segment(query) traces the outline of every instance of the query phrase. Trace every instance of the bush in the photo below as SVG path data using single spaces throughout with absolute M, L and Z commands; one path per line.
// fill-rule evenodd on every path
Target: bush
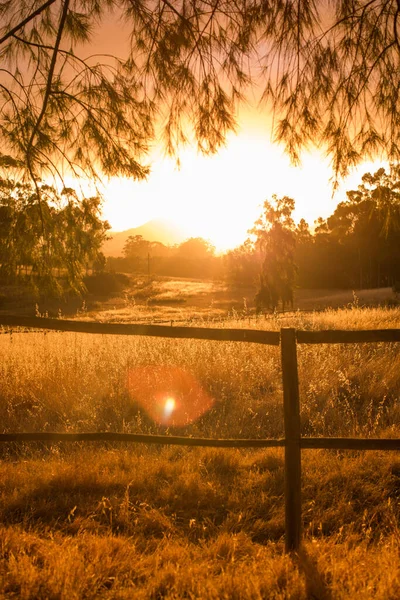
M 89 293 L 94 294 L 107 296 L 121 293 L 129 284 L 130 280 L 128 276 L 121 273 L 112 273 L 104 272 L 91 275 L 84 278 L 84 283 Z

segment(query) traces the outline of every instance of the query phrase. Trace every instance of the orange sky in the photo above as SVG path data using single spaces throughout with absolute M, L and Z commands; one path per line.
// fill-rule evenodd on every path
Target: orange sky
M 115 232 L 137 226 L 153 218 L 167 218 L 184 227 L 189 236 L 202 236 L 209 240 L 221 250 L 236 246 L 246 239 L 248 230 L 260 214 L 263 201 L 270 198 L 274 193 L 280 196 L 287 195 L 295 199 L 296 209 L 294 217 L 297 222 L 304 217 L 311 227 L 318 216 L 327 217 L 334 211 L 337 202 L 345 199 L 345 191 L 356 188 L 364 172 L 375 169 L 377 165 L 367 164 L 363 165 L 341 185 L 336 195 L 332 199 L 331 173 L 328 162 L 316 151 L 304 155 L 302 167 L 294 168 L 282 149 L 272 144 L 268 132 L 264 129 L 260 115 L 260 124 L 250 123 L 244 124 L 239 134 L 230 136 L 226 147 L 214 156 L 207 157 L 199 156 L 193 148 L 185 149 L 181 155 L 181 168 L 177 169 L 174 160 L 164 158 L 160 149 L 153 154 L 152 173 L 146 183 L 115 179 L 105 184 L 104 194 L 105 198 L 104 214 Z

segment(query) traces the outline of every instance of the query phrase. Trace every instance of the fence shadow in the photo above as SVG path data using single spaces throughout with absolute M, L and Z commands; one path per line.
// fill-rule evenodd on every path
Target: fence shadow
M 303 545 L 298 552 L 293 555 L 293 560 L 299 571 L 305 577 L 306 591 L 307 598 L 311 600 L 335 600 L 330 587 L 324 576 L 320 571 L 317 564 L 317 560 L 307 552 Z
M 25 527 L 41 525 L 51 527 L 55 529 L 64 528 L 68 521 L 68 515 L 73 508 L 79 507 L 79 511 L 86 516 L 90 515 L 104 498 L 117 497 L 121 502 L 126 486 L 119 483 L 102 483 L 90 480 L 76 482 L 61 475 L 50 482 L 39 484 L 32 489 L 13 498 L 6 500 L 0 508 L 0 524 L 4 525 L 19 524 Z

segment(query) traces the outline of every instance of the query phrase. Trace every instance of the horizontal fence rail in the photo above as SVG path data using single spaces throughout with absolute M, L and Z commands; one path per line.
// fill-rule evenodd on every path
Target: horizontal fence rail
M 6 433 L 0 434 L 0 443 L 25 442 L 43 442 L 47 443 L 66 442 L 101 442 L 140 443 L 154 445 L 183 445 L 201 447 L 252 448 L 286 447 L 288 445 L 285 439 L 262 439 L 238 439 L 194 438 L 186 436 L 179 436 L 119 433 L 115 432 L 73 433 L 45 432 L 24 432 L 20 433 Z M 363 450 L 400 450 L 400 439 L 388 438 L 328 438 L 320 437 L 316 438 L 302 437 L 299 444 L 301 449 Z
M 184 339 L 194 339 L 224 341 L 247 342 L 278 346 L 280 342 L 280 333 L 260 330 L 242 329 L 231 329 L 171 326 L 159 325 L 111 323 L 104 323 L 85 321 L 62 320 L 48 318 L 28 317 L 0 316 L 0 324 L 6 326 L 53 330 L 68 332 L 96 334 L 126 335 L 147 336 Z
M 80 433 L 61 433 L 45 432 L 43 433 L 16 433 L 0 434 L 0 442 L 96 442 L 100 441 L 107 442 L 136 443 L 171 445 L 182 445 L 202 447 L 248 448 L 285 447 L 285 439 L 227 439 L 199 438 L 157 435 L 117 433 L 112 432 Z
M 282 328 L 280 332 L 243 329 L 224 329 L 196 327 L 182 327 L 139 324 L 104 323 L 31 317 L 0 316 L 0 325 L 33 329 L 96 334 L 150 336 L 168 338 L 244 342 L 281 346 L 281 356 L 285 437 L 281 439 L 218 439 L 105 432 L 85 433 L 25 432 L 0 434 L 0 443 L 57 442 L 112 442 L 238 448 L 260 448 L 285 447 L 285 547 L 287 552 L 299 550 L 301 540 L 301 450 L 316 449 L 345 450 L 400 450 L 400 439 L 385 438 L 349 438 L 301 437 L 300 405 L 297 358 L 297 344 L 330 344 L 400 342 L 400 329 L 362 330 L 330 330 L 310 331 Z
M 300 447 L 303 449 L 321 449 L 344 450 L 400 450 L 400 439 L 390 438 L 326 438 L 322 437 L 318 438 L 314 438 L 302 437 L 300 440 Z
M 308 331 L 296 330 L 296 337 L 297 343 L 304 344 L 317 344 L 360 343 L 385 342 L 400 342 L 400 329 L 382 329 L 380 330 L 324 330 Z

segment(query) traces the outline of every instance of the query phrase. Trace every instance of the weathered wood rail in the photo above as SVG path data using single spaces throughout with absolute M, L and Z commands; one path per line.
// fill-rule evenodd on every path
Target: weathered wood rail
M 11 327 L 18 327 L 53 330 L 67 332 L 98 334 L 149 336 L 156 337 L 186 339 L 193 339 L 223 341 L 248 342 L 278 346 L 280 342 L 280 333 L 267 331 L 247 329 L 241 329 L 190 327 L 138 324 L 105 323 L 85 321 L 60 320 L 47 318 L 0 316 L 0 325 Z
M 244 329 L 225 329 L 136 324 L 117 324 L 81 321 L 72 321 L 30 317 L 0 316 L 0 326 L 30 328 L 44 330 L 110 335 L 129 335 L 252 343 L 281 346 L 281 356 L 283 391 L 285 439 L 222 439 L 133 434 L 126 434 L 114 432 L 84 433 L 58 433 L 46 432 L 24 433 L 0 433 L 0 442 L 99 442 L 114 442 L 237 448 L 260 448 L 285 447 L 285 547 L 288 552 L 297 551 L 301 543 L 301 449 L 366 450 L 400 450 L 400 439 L 367 438 L 314 438 L 301 436 L 301 419 L 297 357 L 297 344 L 331 344 L 400 342 L 400 329 L 364 330 L 342 330 L 310 331 L 283 328 L 278 332 Z

